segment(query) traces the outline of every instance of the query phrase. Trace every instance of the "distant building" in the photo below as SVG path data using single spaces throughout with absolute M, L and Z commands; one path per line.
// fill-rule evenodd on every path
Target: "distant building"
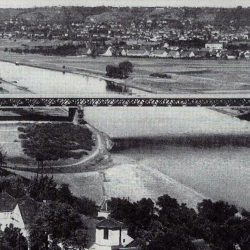
M 150 54 L 147 50 L 143 49 L 132 49 L 127 51 L 127 56 L 130 57 L 149 57 L 149 53 Z
M 158 58 L 167 58 L 168 56 L 168 52 L 164 50 L 155 50 L 151 52 L 149 56 L 151 57 Z
M 111 46 L 109 46 L 107 50 L 102 54 L 100 54 L 100 56 L 111 57 L 113 56 L 113 50 Z
M 172 50 L 168 52 L 168 54 L 167 58 L 179 59 L 180 57 L 180 52 L 177 50 Z
M 223 43 L 215 43 L 209 42 L 211 43 L 206 43 L 205 46 L 205 48 L 211 50 L 209 51 L 218 50 L 222 50 L 223 48 Z
M 185 59 L 190 59 L 195 58 L 195 53 L 192 51 L 184 51 L 180 54 L 180 58 Z

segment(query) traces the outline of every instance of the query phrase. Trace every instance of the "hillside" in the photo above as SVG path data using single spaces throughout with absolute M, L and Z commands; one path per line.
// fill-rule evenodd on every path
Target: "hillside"
M 48 7 L 24 9 L 0 9 L 0 26 L 6 21 L 13 20 L 17 20 L 28 25 L 33 25 L 47 23 L 56 23 L 65 25 L 74 22 L 82 23 L 86 21 L 92 21 L 100 23 L 110 21 L 110 20 L 119 22 L 136 21 L 149 18 L 154 19 L 162 18 L 168 20 L 186 21 L 190 20 L 194 23 L 210 24 L 218 26 L 228 26 L 229 23 L 237 28 L 241 26 L 250 26 L 250 8 L 244 8 L 238 7 L 233 9 L 217 8 L 189 8 L 185 7 L 181 8 L 145 8 L 141 7 L 127 8 L 120 8 L 100 6 L 101 7 Z

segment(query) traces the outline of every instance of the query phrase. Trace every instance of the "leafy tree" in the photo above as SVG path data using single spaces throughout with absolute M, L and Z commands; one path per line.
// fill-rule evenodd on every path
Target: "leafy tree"
M 78 212 L 88 216 L 96 216 L 98 211 L 97 207 L 94 201 L 91 200 L 85 197 L 80 197 L 82 198 L 76 198 L 73 204 L 73 206 Z
M 204 200 L 204 201 L 198 204 L 198 209 L 200 216 L 202 216 L 213 222 L 221 224 L 222 223 L 223 223 L 231 217 L 235 215 L 238 211 L 236 207 L 225 202 L 221 201 L 216 202 L 214 203 L 210 200 Z
M 25 195 L 27 186 L 27 181 L 23 178 L 19 176 L 13 175 L 10 175 L 6 176 L 0 177 L 0 192 L 5 191 L 6 191 L 12 196 L 16 198 L 19 198 Z
M 49 200 L 56 200 L 58 191 L 57 189 L 57 185 L 54 180 L 53 177 L 50 177 L 46 175 L 47 176 L 34 177 L 36 178 L 32 179 L 28 188 L 29 195 L 33 198 L 38 201 Z
M 147 248 L 147 250 L 194 250 L 194 248 L 190 240 L 183 232 L 176 230 L 167 230 L 164 234 L 160 235 L 150 242 Z
M 31 225 L 30 236 L 32 247 L 35 249 L 44 249 L 42 248 L 48 249 L 49 244 L 48 237 L 49 235 L 53 242 L 66 242 L 73 239 L 77 234 L 77 230 L 82 229 L 83 227 L 82 221 L 80 216 L 70 205 L 62 203 L 55 202 L 51 202 L 46 204 L 42 207 L 40 212 L 35 219 L 33 224 Z
M 119 62 L 119 67 L 127 76 L 128 74 L 133 72 L 133 64 L 129 61 L 124 61 L 120 63 Z
M 20 229 L 19 228 L 15 228 L 12 224 L 8 227 L 6 227 L 2 235 L 1 250 L 27 250 L 28 248 L 28 244 L 26 239 L 22 234 Z

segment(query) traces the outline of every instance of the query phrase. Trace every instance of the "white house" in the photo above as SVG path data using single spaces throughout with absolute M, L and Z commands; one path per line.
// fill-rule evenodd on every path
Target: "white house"
M 133 239 L 128 235 L 128 231 L 124 224 L 115 220 L 111 218 L 107 218 L 99 222 L 96 226 L 96 236 L 95 243 L 88 249 L 91 250 L 111 250 L 115 249 L 118 250 L 122 248 L 123 249 L 131 249 L 125 247 L 133 241 Z
M 205 48 L 211 50 L 209 51 L 218 50 L 222 50 L 223 48 L 223 43 L 206 43 L 205 46 Z
M 127 51 L 124 49 L 122 49 L 121 54 L 121 56 L 127 56 Z
M 244 53 L 244 57 L 247 59 L 250 59 L 250 51 L 245 51 Z
M 108 48 L 103 54 L 99 54 L 102 56 L 108 57 L 112 57 L 113 53 L 113 50 L 111 46 L 109 47 Z
M 36 213 L 38 208 L 37 204 L 33 199 L 29 197 L 25 197 L 20 199 L 16 199 L 5 192 L 0 193 L 0 228 L 3 232 L 11 223 L 14 227 L 21 229 L 21 231 L 24 237 L 28 237 L 29 235 L 29 225 L 32 221 L 32 220 Z

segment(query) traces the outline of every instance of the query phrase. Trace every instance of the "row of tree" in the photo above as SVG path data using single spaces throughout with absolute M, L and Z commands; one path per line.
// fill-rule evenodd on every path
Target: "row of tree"
M 193 239 L 203 239 L 211 245 L 211 249 L 218 250 L 235 250 L 235 245 L 238 244 L 242 250 L 250 250 L 250 213 L 246 211 L 242 211 L 240 215 L 236 207 L 222 201 L 214 202 L 210 200 L 205 200 L 198 205 L 198 213 L 193 209 L 188 208 L 185 204 L 180 204 L 174 199 L 166 195 L 164 195 L 158 198 L 156 204 L 150 199 L 143 199 L 137 202 L 131 202 L 125 199 L 113 198 L 108 205 L 111 209 L 111 217 L 123 222 L 129 226 L 129 234 L 139 242 L 144 250 L 194 250 Z

